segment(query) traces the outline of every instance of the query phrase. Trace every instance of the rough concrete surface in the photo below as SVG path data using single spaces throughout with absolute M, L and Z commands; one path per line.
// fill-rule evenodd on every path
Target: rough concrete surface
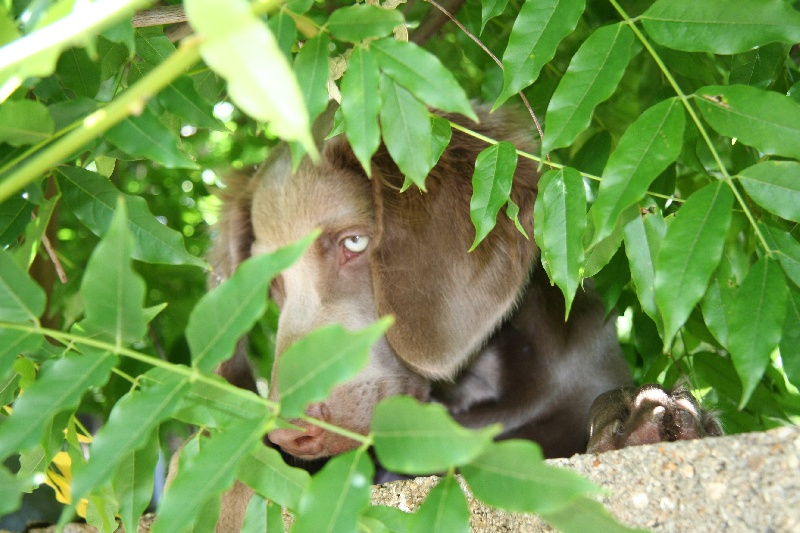
M 596 455 L 577 455 L 568 459 L 551 460 L 551 464 L 571 469 L 589 478 L 608 492 L 600 500 L 618 520 L 630 526 L 668 532 L 782 532 L 800 533 L 800 426 L 775 429 L 767 432 L 638 447 Z M 553 531 L 535 516 L 509 514 L 488 508 L 475 501 L 471 501 L 472 525 L 475 531 L 501 532 L 505 531 L 524 532 Z M 373 504 L 390 505 L 409 512 L 415 510 L 438 480 L 435 476 L 384 484 L 373 488 Z M 140 524 L 139 533 L 147 533 L 151 519 Z M 96 531 L 87 525 L 68 532 Z M 50 530 L 40 529 L 31 532 L 42 533 Z

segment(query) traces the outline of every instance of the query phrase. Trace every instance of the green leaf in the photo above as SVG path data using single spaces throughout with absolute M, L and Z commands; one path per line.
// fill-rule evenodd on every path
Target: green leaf
M 119 514 L 125 531 L 137 531 L 140 517 L 144 513 L 151 501 L 153 495 L 155 471 L 159 456 L 159 443 L 158 432 L 154 431 L 151 435 L 148 443 L 141 448 L 130 453 L 120 461 L 112 479 L 113 490 L 119 505 Z
M 684 0 L 658 0 L 640 17 L 648 34 L 658 43 L 669 48 L 693 52 L 709 52 L 719 54 L 732 54 L 744 52 L 758 46 L 774 42 L 793 44 L 800 41 L 800 14 L 783 0 L 756 0 L 748 2 L 739 0 L 718 0 L 688 3 Z
M 780 348 L 784 369 L 789 380 L 796 388 L 800 383 L 800 292 L 794 289 L 790 289 L 787 305 L 787 311 L 785 320 L 783 326 Z
M 271 500 L 280 505 L 294 510 L 298 508 L 300 499 L 309 483 L 310 478 L 307 472 L 299 468 L 294 468 L 286 464 L 277 450 L 265 446 L 258 447 L 243 459 L 237 472 L 237 478 L 250 487 L 263 497 Z
M 501 208 L 509 202 L 512 185 L 517 163 L 517 155 L 515 146 L 509 142 L 500 142 L 481 151 L 476 160 L 474 172 L 472 178 L 473 192 L 470 204 L 470 217 L 476 230 L 476 236 L 469 251 L 473 251 L 495 226 L 497 216 Z
M 187 0 L 184 4 L 190 24 L 203 39 L 200 52 L 207 65 L 228 81 L 228 93 L 234 102 L 246 113 L 257 120 L 270 123 L 271 130 L 284 139 L 301 143 L 309 154 L 316 159 L 318 153 L 310 129 L 310 120 L 304 103 L 303 94 L 286 56 L 281 51 L 275 38 L 264 23 L 252 13 L 247 0 L 231 0 L 223 3 L 212 0 Z
M 706 292 L 701 302 L 701 308 L 705 325 L 721 345 L 728 346 L 733 299 L 739 284 L 732 270 L 731 262 L 723 255 L 722 259 L 716 273 L 712 279 Z
M 269 17 L 267 21 L 267 25 L 277 41 L 280 49 L 285 54 L 287 58 L 291 59 L 294 47 L 297 42 L 297 28 L 293 18 L 285 10 L 280 10 L 279 12 Z
M 800 104 L 788 97 L 778 93 L 747 86 L 707 86 L 696 91 L 696 103 L 704 119 L 719 133 L 756 148 L 766 154 L 800 158 Z
M 37 101 L 29 100 L 10 100 L 3 103 L 0 107 L 0 142 L 7 143 L 15 147 L 33 144 L 46 140 L 54 131 L 54 122 L 47 107 Z
M 583 236 L 586 226 L 586 200 L 583 179 L 577 170 L 567 167 L 560 170 L 550 170 L 543 175 L 538 183 L 539 193 L 534 204 L 534 237 L 541 250 L 542 263 L 551 280 L 561 288 L 566 300 L 566 315 L 568 316 L 572 301 L 581 279 L 581 270 L 584 260 Z
M 378 123 L 378 115 L 381 109 L 381 96 L 379 90 L 379 73 L 373 57 L 368 48 L 356 46 L 348 62 L 348 68 L 341 83 L 342 99 L 341 109 L 346 126 L 346 136 L 355 154 L 368 176 L 371 176 L 371 159 L 380 144 L 380 131 Z
M 635 291 L 644 312 L 658 323 L 660 319 L 655 301 L 655 262 L 666 232 L 666 224 L 661 214 L 648 214 L 638 216 L 625 225 L 623 230 L 624 234 L 625 250 L 629 261 L 631 276 L 633 280 Z
M 285 529 L 282 513 L 282 508 L 274 503 L 266 500 L 255 494 L 251 499 L 247 507 L 241 533 L 283 533 Z
M 84 300 L 85 318 L 81 325 L 90 333 L 98 333 L 118 347 L 128 345 L 139 340 L 146 334 L 147 326 L 143 305 L 145 297 L 145 282 L 132 268 L 130 259 L 133 248 L 132 237 L 127 227 L 127 207 L 123 198 L 119 198 L 114 216 L 107 232 L 96 247 L 88 261 L 81 285 L 80 293 Z
M 296 56 L 294 63 L 294 69 L 302 91 L 311 122 L 325 110 L 328 104 L 328 95 L 327 86 L 329 75 L 329 65 L 328 58 L 330 39 L 326 33 L 320 33 L 314 38 L 307 40 Z
M 370 38 L 384 37 L 392 33 L 394 28 L 405 23 L 402 13 L 395 9 L 384 9 L 374 5 L 354 5 L 337 9 L 332 13 L 327 22 L 326 27 L 336 39 L 349 42 L 357 42 Z
M 36 445 L 47 426 L 56 415 L 76 408 L 83 394 L 91 388 L 101 386 L 108 380 L 111 370 L 117 363 L 117 357 L 107 353 L 89 353 L 80 355 L 72 353 L 62 358 L 45 362 L 42 366 L 37 378 L 15 402 L 13 415 L 0 426 L 0 458 L 6 458 L 12 453 L 28 449 Z
M 579 497 L 594 494 L 601 494 L 600 489 L 587 480 L 571 472 L 544 464 L 540 447 L 533 442 L 520 440 L 509 440 L 491 444 L 483 453 L 468 464 L 462 466 L 460 470 L 476 498 L 492 506 L 497 506 L 512 512 L 535 513 L 548 513 L 555 512 Z
M 593 277 L 602 271 L 607 266 L 619 249 L 623 240 L 623 229 L 628 222 L 640 215 L 638 205 L 630 205 L 617 217 L 617 222 L 612 231 L 608 236 L 593 245 L 592 244 L 595 229 L 593 220 L 592 207 L 586 217 L 586 228 L 583 238 L 585 254 L 582 277 Z
M 333 533 L 341 531 L 357 531 L 358 516 L 369 506 L 372 479 L 374 474 L 374 468 L 370 459 L 365 450 L 357 449 L 334 458 L 327 463 L 320 472 L 313 477 L 309 486 L 301 498 L 299 511 L 292 529 L 292 533 Z
M 746 404 L 765 371 L 770 359 L 771 352 L 779 345 L 786 311 L 788 294 L 785 280 L 776 261 L 763 257 L 750 270 L 733 301 L 731 316 L 731 328 L 729 338 L 729 347 L 733 363 L 744 386 L 742 397 L 739 404 L 740 409 Z
M 568 68 L 558 85 L 549 103 L 546 115 L 542 153 L 571 144 L 576 138 L 590 123 L 592 114 L 596 106 L 610 97 L 614 92 L 634 52 L 639 50 L 634 44 L 634 35 L 625 23 L 599 27 L 586 39 L 572 59 Z
M 281 405 L 281 417 L 288 419 L 295 418 L 303 413 L 309 403 L 325 399 L 334 386 L 355 376 L 368 362 L 371 347 L 385 332 L 394 320 L 390 317 L 385 317 L 374 324 L 355 332 L 349 332 L 338 324 L 324 326 L 311 332 L 290 346 L 279 359 L 277 370 L 277 384 Z
M 193 381 L 189 392 L 183 395 L 180 407 L 173 417 L 189 424 L 213 428 L 225 427 L 234 419 L 248 419 L 252 421 L 262 420 L 270 414 L 266 409 L 264 403 L 254 393 L 236 388 L 218 376 L 208 376 L 215 384 L 204 381 Z M 153 369 L 146 375 L 158 381 L 172 378 L 170 373 L 157 369 Z M 243 395 L 252 395 L 251 401 L 244 400 Z
M 0 203 L 0 248 L 4 248 L 17 241 L 19 236 L 31 220 L 31 214 L 33 211 L 34 205 L 26 200 L 21 196 L 14 196 Z
M 770 249 L 776 252 L 776 256 L 787 277 L 795 283 L 795 285 L 800 286 L 800 243 L 789 233 L 772 225 L 760 224 L 759 227 L 770 245 Z
M 363 516 L 376 520 L 383 524 L 391 533 L 398 533 L 411 531 L 410 527 L 414 517 L 414 515 L 396 508 L 383 505 L 371 505 L 364 514 Z
M 255 256 L 241 263 L 233 275 L 201 298 L 190 314 L 186 330 L 186 337 L 192 356 L 192 364 L 198 369 L 209 372 L 232 355 L 237 342 L 265 312 L 267 301 L 267 290 L 274 276 L 297 260 L 317 237 L 319 232 L 315 231 L 297 242 L 282 248 L 273 253 Z
M 752 199 L 766 210 L 783 218 L 800 223 L 800 163 L 792 161 L 764 161 L 741 171 L 738 176 L 739 181 Z
M 44 311 L 46 302 L 46 296 L 42 288 L 33 281 L 13 260 L 9 252 L 0 249 L 0 321 L 19 323 L 31 322 L 36 323 Z
M 91 60 L 85 50 L 78 48 L 71 48 L 63 53 L 57 62 L 56 72 L 65 86 L 73 92 L 76 97 L 82 97 L 95 98 L 100 87 L 101 79 L 101 67 L 99 63 Z
M 705 292 L 710 278 L 719 263 L 731 217 L 733 198 L 732 192 L 724 182 L 718 181 L 704 187 L 690 196 L 679 210 L 675 219 L 669 226 L 657 258 L 655 280 L 656 301 L 664 319 L 664 341 L 667 346 Z
M 15 249 L 14 254 L 14 259 L 17 264 L 25 269 L 30 269 L 36 257 L 53 214 L 55 211 L 60 199 L 60 195 L 56 195 L 38 205 L 36 217 L 30 221 L 25 229 L 24 238 L 24 242 Z
M 195 126 L 224 132 L 228 131 L 224 124 L 213 115 L 212 105 L 203 98 L 197 91 L 191 79 L 187 76 L 182 76 L 173 81 L 158 94 L 158 101 L 167 110 L 190 124 Z
M 425 192 L 424 182 L 433 165 L 432 148 L 432 127 L 427 108 L 409 92 L 386 76 L 382 76 L 380 84 L 383 102 L 380 112 L 383 139 L 391 156 L 403 174 Z
M 748 85 L 766 89 L 775 81 L 788 55 L 791 46 L 783 43 L 773 43 L 733 56 L 730 75 L 728 81 L 729 85 Z
M 105 133 L 105 138 L 115 146 L 127 154 L 138 158 L 152 160 L 168 168 L 181 168 L 196 169 L 198 165 L 181 151 L 178 138 L 149 107 L 145 107 L 140 115 L 128 117 Z
M 685 117 L 682 104 L 676 97 L 658 103 L 643 113 L 624 133 L 616 149 L 611 155 L 604 170 L 597 198 L 592 208 L 594 216 L 595 232 L 593 242 L 598 242 L 612 233 L 623 210 L 640 200 L 645 194 L 650 185 L 670 164 L 676 160 L 683 147 L 683 134 L 685 126 Z
M 488 21 L 502 14 L 508 4 L 508 0 L 486 0 L 481 2 L 481 21 L 480 32 L 482 34 Z
M 454 421 L 440 404 L 422 404 L 409 397 L 396 396 L 385 399 L 376 406 L 373 416 L 372 427 L 375 450 L 382 465 L 390 471 L 415 475 L 426 475 L 434 472 L 447 470 L 451 467 L 466 464 L 479 455 L 500 431 L 498 424 L 475 430 L 470 430 L 461 426 Z
M 22 495 L 24 490 L 23 483 L 16 479 L 4 466 L 0 466 L 0 515 L 5 516 L 9 515 L 19 508 L 21 504 Z
M 379 68 L 397 83 L 412 93 L 417 98 L 432 107 L 445 111 L 459 113 L 474 120 L 477 120 L 465 92 L 453 75 L 435 56 L 413 43 L 398 41 L 392 38 L 371 42 L 370 49 L 375 55 Z
M 495 109 L 512 95 L 527 87 L 537 79 L 542 68 L 546 64 L 554 57 L 559 43 L 574 30 L 585 8 L 585 0 L 527 0 L 520 9 L 514 24 L 502 61 L 504 69 L 503 76 L 503 88 L 494 105 Z
M 578 498 L 560 509 L 551 513 L 541 515 L 543 519 L 560 531 L 566 533 L 583 533 L 589 531 L 596 531 L 606 533 L 624 533 L 643 532 L 644 530 L 629 528 L 618 523 L 605 507 L 598 501 L 588 498 Z
M 269 424 L 261 424 L 246 420 L 233 422 L 225 429 L 202 441 L 197 454 L 187 453 L 188 446 L 184 447 L 179 463 L 178 472 L 159 505 L 158 517 L 151 530 L 154 533 L 166 533 L 190 529 L 198 518 L 196 505 L 187 505 L 187 502 L 212 502 L 218 506 L 219 495 L 233 484 L 236 473 L 242 460 L 257 447 L 262 445 L 262 438 L 269 428 Z
M 166 382 L 154 385 L 143 390 L 134 390 L 123 396 L 113 407 L 107 421 L 94 437 L 90 451 L 90 461 L 74 475 L 72 486 L 73 500 L 79 500 L 92 489 L 106 483 L 123 460 L 131 453 L 144 447 L 151 439 L 153 433 L 161 423 L 168 418 L 177 410 L 182 396 L 189 388 L 188 381 L 172 379 Z
M 468 533 L 470 529 L 470 510 L 464 494 L 455 475 L 449 473 L 444 477 L 433 487 L 423 503 L 415 513 L 409 527 L 409 531 L 424 531 L 434 533 L 454 533 L 459 532 Z
M 56 169 L 55 175 L 60 189 L 66 202 L 77 218 L 98 236 L 105 234 L 109 227 L 113 218 L 117 201 L 120 196 L 124 197 L 129 211 L 128 227 L 134 238 L 132 258 L 150 263 L 177 264 L 185 264 L 208 268 L 205 262 L 187 252 L 181 234 L 159 222 L 150 212 L 145 200 L 138 196 L 124 195 L 104 176 L 78 167 L 62 166 Z

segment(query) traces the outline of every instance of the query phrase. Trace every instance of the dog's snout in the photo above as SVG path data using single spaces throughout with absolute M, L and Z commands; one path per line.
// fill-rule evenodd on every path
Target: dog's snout
M 277 429 L 268 433 L 268 439 L 288 453 L 297 457 L 311 457 L 319 455 L 324 449 L 324 430 L 318 426 L 301 420 L 293 420 L 292 424 L 301 428 L 303 430 L 287 429 Z M 306 410 L 306 414 L 323 421 L 328 421 L 330 415 L 327 406 L 323 403 L 316 403 L 310 405 Z

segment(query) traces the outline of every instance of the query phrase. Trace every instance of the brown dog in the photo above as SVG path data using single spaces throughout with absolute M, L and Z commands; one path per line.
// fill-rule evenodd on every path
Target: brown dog
M 443 403 L 461 424 L 476 427 L 499 421 L 504 427 L 503 438 L 522 437 L 539 441 L 548 457 L 569 455 L 586 449 L 585 426 L 591 402 L 602 392 L 629 384 L 630 378 L 619 349 L 613 320 L 606 320 L 601 302 L 590 292 L 579 291 L 566 323 L 562 293 L 551 285 L 539 264 L 536 244 L 521 234 L 502 213 L 493 232 L 473 252 L 467 253 L 475 234 L 469 216 L 474 160 L 487 143 L 455 130 L 452 141 L 427 179 L 425 194 L 415 189 L 399 193 L 404 178 L 383 148 L 373 159 L 372 178 L 368 179 L 342 134 L 322 144 L 322 162 L 316 166 L 305 160 L 293 174 L 288 149 L 278 147 L 252 179 L 236 179 L 228 187 L 214 259 L 217 274 L 225 278 L 248 256 L 272 251 L 320 228 L 323 233 L 301 259 L 274 281 L 270 291 L 281 310 L 277 333 L 276 364 L 287 347 L 314 328 L 334 321 L 356 330 L 384 315 L 394 315 L 395 323 L 373 349 L 368 366 L 357 378 L 336 388 L 326 401 L 308 407 L 310 415 L 357 432 L 368 433 L 373 407 L 385 396 L 406 394 Z M 353 447 L 354 442 L 298 420 L 303 431 L 283 429 L 270 432 L 269 439 L 290 454 L 307 460 L 335 455 Z M 480 113 L 481 123 L 466 125 L 489 138 L 512 141 L 521 150 L 532 151 L 529 130 L 507 113 Z M 528 235 L 532 235 L 532 213 L 539 177 L 533 162 L 520 158 L 511 195 Z M 253 380 L 240 372 L 247 366 L 231 361 L 220 372 L 239 385 Z M 277 400 L 277 391 L 273 384 L 270 395 Z

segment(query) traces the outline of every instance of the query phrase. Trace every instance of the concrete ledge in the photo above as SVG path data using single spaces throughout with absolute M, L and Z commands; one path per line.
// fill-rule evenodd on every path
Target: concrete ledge
M 551 460 L 550 464 L 571 469 L 587 477 L 608 491 L 600 500 L 618 520 L 630 526 L 668 532 L 785 532 L 800 533 L 800 426 L 775 429 L 767 432 L 638 447 L 597 455 L 577 455 L 569 459 Z M 472 526 L 475 531 L 541 532 L 553 530 L 535 516 L 512 514 L 493 510 L 471 499 Z M 388 505 L 407 511 L 414 511 L 439 479 L 434 476 L 374 486 L 372 504 Z M 71 533 L 97 531 L 90 526 L 71 524 L 64 532 Z M 153 519 L 149 515 L 140 522 L 139 533 L 146 533 Z M 33 533 L 51 532 L 54 528 L 30 530 Z
M 800 532 L 800 426 L 777 428 L 766 432 L 637 447 L 596 455 L 576 455 L 569 459 L 550 460 L 550 464 L 571 469 L 588 478 L 609 492 L 600 500 L 618 520 L 627 525 L 658 531 L 681 532 L 697 531 L 720 532 Z M 492 531 L 537 532 L 554 530 L 535 516 L 509 514 L 491 509 L 472 499 L 472 526 L 475 531 Z M 422 502 L 438 478 L 418 478 L 413 480 L 393 482 L 373 488 L 373 504 L 389 505 L 411 512 Z

